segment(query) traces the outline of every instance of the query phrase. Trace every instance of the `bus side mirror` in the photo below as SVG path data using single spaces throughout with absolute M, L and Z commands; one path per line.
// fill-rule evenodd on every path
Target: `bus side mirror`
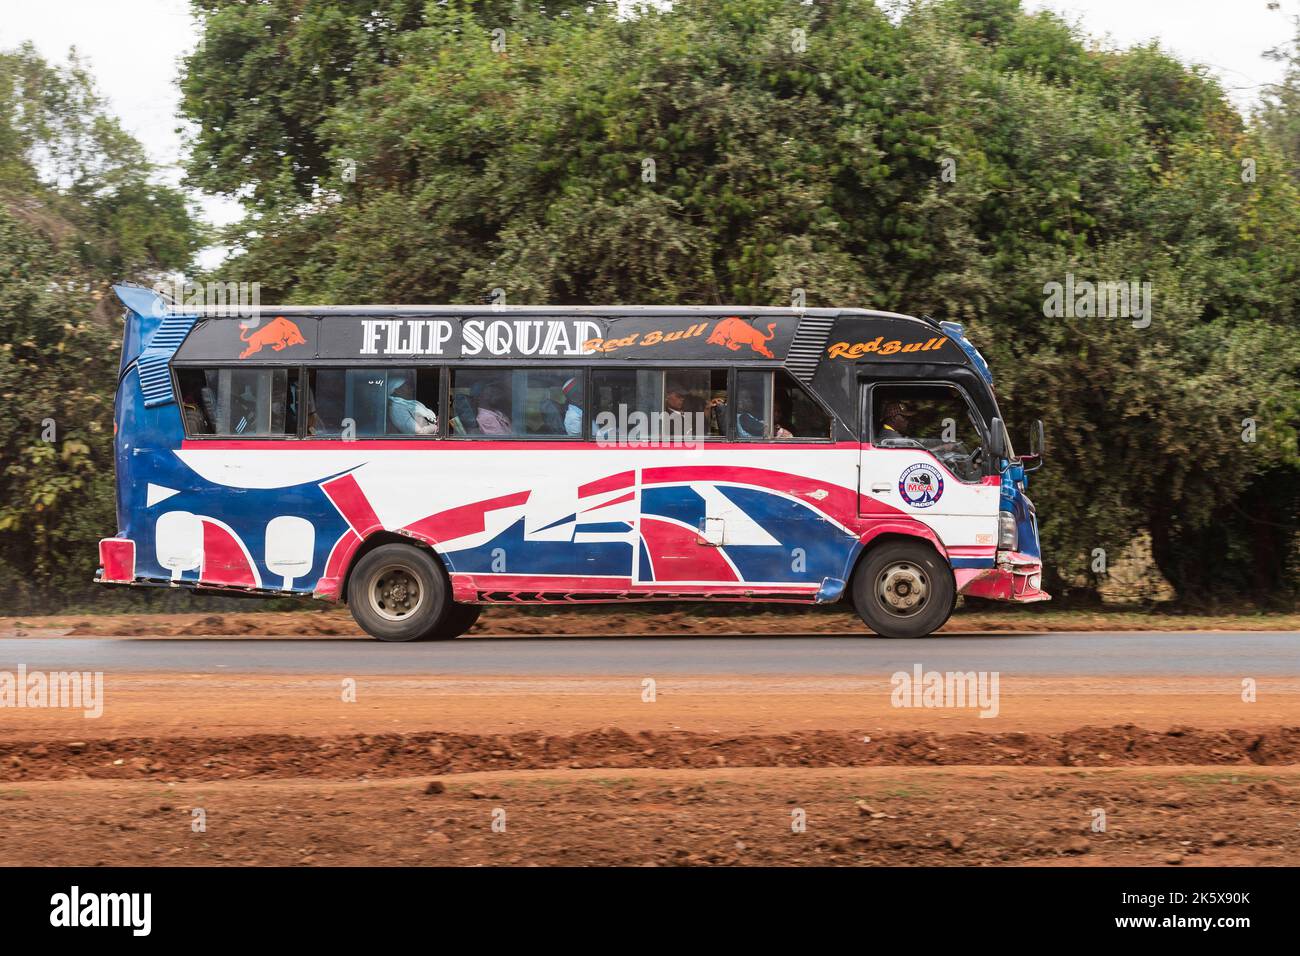
M 1025 468 L 1026 472 L 1034 471 L 1042 466 L 1045 452 L 1045 440 L 1044 425 L 1042 420 L 1036 420 L 1031 427 L 1029 443 L 1029 453 L 1022 457 L 1022 464 L 1029 466 Z
M 995 459 L 1003 459 L 1007 457 L 1007 445 L 1005 428 L 1003 422 L 1000 418 L 996 417 L 992 419 L 989 431 L 989 453 Z

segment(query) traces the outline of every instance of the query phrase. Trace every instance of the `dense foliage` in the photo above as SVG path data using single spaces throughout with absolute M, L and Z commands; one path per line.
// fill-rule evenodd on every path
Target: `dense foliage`
M 97 558 L 97 540 L 116 529 L 113 499 L 112 411 L 121 336 L 121 311 L 107 286 L 118 277 L 148 282 L 163 269 L 187 266 L 200 238 L 181 191 L 157 184 L 142 149 L 107 113 L 83 67 L 73 58 L 64 66 L 51 66 L 26 47 L 0 54 L 0 402 L 0 608 L 54 610 L 86 599 Z

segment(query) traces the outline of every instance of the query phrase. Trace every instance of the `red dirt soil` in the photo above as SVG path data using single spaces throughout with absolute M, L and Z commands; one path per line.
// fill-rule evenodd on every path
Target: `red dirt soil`
M 825 607 L 769 609 L 747 605 L 717 605 L 702 607 L 675 605 L 596 606 L 580 608 L 548 607 L 545 612 L 508 606 L 487 606 L 471 636 L 675 634 L 719 636 L 725 634 L 868 634 L 863 624 L 846 604 Z M 147 636 L 196 637 L 219 636 L 272 637 L 364 637 L 346 609 L 322 604 L 317 609 L 291 612 L 72 615 L 0 617 L 0 636 Z M 1300 630 L 1300 614 L 1178 615 L 1107 611 L 1064 611 L 1046 608 L 1032 610 L 958 611 L 941 630 L 945 633 L 1148 630 Z

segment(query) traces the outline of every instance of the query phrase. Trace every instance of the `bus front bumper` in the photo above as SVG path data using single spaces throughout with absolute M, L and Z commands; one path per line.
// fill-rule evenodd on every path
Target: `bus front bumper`
M 1031 603 L 1051 600 L 1051 596 L 1041 590 L 1042 566 L 1039 558 L 1015 552 L 998 552 L 995 568 L 978 570 L 965 582 L 959 581 L 959 593 L 966 596 L 1019 603 Z

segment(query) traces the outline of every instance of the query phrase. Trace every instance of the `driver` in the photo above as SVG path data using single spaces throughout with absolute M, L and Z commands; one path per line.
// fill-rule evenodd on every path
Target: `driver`
M 898 438 L 906 438 L 911 428 L 911 421 L 907 409 L 901 401 L 889 400 L 884 403 L 881 420 L 883 432 L 889 433 L 881 437 Z

